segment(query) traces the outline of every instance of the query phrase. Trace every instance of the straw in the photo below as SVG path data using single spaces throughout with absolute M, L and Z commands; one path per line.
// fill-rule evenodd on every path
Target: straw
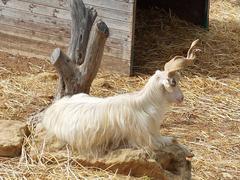
M 196 39 L 201 39 L 199 46 L 202 50 L 193 66 L 183 71 L 180 85 L 185 96 L 185 100 L 182 105 L 174 106 L 166 116 L 160 131 L 164 135 L 177 137 L 180 142 L 192 149 L 195 155 L 192 161 L 193 173 L 193 179 L 238 179 L 240 175 L 240 70 L 240 7 L 237 1 L 217 0 L 212 0 L 210 6 L 210 24 L 209 31 L 181 20 L 169 13 L 161 10 L 143 10 L 137 12 L 135 51 L 135 61 L 134 68 L 137 76 L 129 77 L 114 73 L 100 71 L 91 88 L 91 94 L 97 96 L 104 97 L 137 90 L 142 88 L 151 74 L 157 69 L 163 69 L 163 64 L 178 54 L 185 56 L 191 42 Z M 29 59 L 21 56 L 15 56 L 5 53 L 0 53 L 0 118 L 4 119 L 24 121 L 33 113 L 45 107 L 50 104 L 54 95 L 57 78 L 55 71 L 47 61 L 33 58 Z M 58 159 L 58 163 L 35 162 L 28 159 L 27 148 L 32 142 L 30 138 L 26 143 L 23 159 L 15 158 L 11 159 L 5 158 L 0 158 L 0 176 L 10 179 L 16 178 L 31 179 L 72 179 L 76 178 L 85 179 L 120 179 L 124 177 L 101 170 L 90 169 L 72 164 L 67 161 L 62 161 Z

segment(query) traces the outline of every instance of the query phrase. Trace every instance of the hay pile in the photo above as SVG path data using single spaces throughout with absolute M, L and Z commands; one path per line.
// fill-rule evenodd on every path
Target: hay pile
M 173 107 L 173 111 L 169 112 L 162 127 L 161 133 L 178 137 L 179 141 L 192 149 L 195 155 L 193 159 L 193 179 L 237 179 L 240 175 L 240 75 L 240 7 L 237 1 L 223 0 L 211 0 L 210 27 L 208 31 L 182 21 L 166 12 L 160 13 L 154 10 L 137 14 L 135 58 L 137 62 L 134 66 L 139 75 L 131 78 L 117 74 L 103 72 L 99 72 L 97 77 L 93 84 L 91 94 L 98 96 L 107 96 L 136 90 L 141 88 L 145 83 L 149 75 L 142 75 L 147 72 L 151 73 L 157 68 L 162 68 L 164 63 L 175 55 L 184 55 L 193 39 L 201 39 L 201 49 L 203 50 L 194 66 L 183 72 L 181 84 L 185 97 L 185 102 L 180 106 Z M 55 89 L 57 77 L 51 65 L 46 61 L 0 53 L 0 119 L 10 119 L 23 121 L 32 113 L 46 106 L 51 102 Z M 73 178 L 78 177 L 82 179 L 86 178 L 121 179 L 118 175 L 72 165 L 67 162 L 60 162 L 54 165 L 46 164 L 39 164 L 23 161 L 17 159 L 0 159 L 0 175 L 10 179 L 19 177 L 31 179 L 42 179 Z M 151 18 L 158 14 L 159 18 Z

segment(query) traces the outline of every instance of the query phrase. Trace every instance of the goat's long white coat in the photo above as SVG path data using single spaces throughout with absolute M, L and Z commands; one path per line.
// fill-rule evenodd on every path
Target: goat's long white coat
M 195 40 L 188 51 L 187 57 L 177 56 L 168 62 L 165 66 L 165 71 L 158 71 L 150 78 L 148 82 L 142 90 L 138 92 L 104 98 L 98 98 L 83 94 L 78 94 L 71 97 L 65 97 L 57 101 L 46 110 L 44 116 L 42 123 L 47 130 L 57 136 L 57 138 L 66 142 L 77 149 L 82 153 L 99 154 L 111 149 L 116 148 L 123 144 L 127 146 L 136 147 L 143 147 L 152 150 L 157 149 L 168 143 L 172 143 L 173 139 L 160 136 L 159 131 L 160 124 L 163 117 L 170 104 L 176 102 L 182 102 L 183 96 L 181 91 L 178 86 L 173 85 L 177 83 L 169 83 L 169 78 L 176 78 L 176 71 L 182 69 L 192 63 L 195 58 L 195 53 L 200 50 L 194 48 L 199 40 Z
M 133 147 L 143 147 L 153 149 L 158 148 L 165 143 L 159 133 L 160 124 L 164 114 L 169 107 L 169 103 L 165 97 L 163 86 L 158 83 L 156 79 L 159 78 L 155 75 L 150 78 L 148 82 L 142 90 L 137 92 L 110 97 L 104 98 L 91 97 L 91 96 L 84 94 L 78 94 L 71 97 L 65 97 L 57 101 L 46 110 L 42 123 L 47 130 L 57 136 L 57 138 L 66 142 L 77 149 L 82 153 L 103 153 L 107 150 L 116 148 L 125 143 L 125 145 Z

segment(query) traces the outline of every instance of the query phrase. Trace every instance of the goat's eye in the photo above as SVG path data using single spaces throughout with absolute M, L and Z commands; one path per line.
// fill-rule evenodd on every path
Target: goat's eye
M 175 85 L 177 84 L 175 79 L 169 79 L 169 84 L 173 87 L 177 86 Z

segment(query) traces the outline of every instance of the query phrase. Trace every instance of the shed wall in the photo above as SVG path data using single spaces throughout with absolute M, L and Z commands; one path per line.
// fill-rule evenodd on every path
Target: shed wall
M 0 1 L 0 50 L 12 52 L 17 52 L 21 54 L 26 54 L 31 56 L 44 57 L 49 57 L 54 47 L 60 47 L 66 50 L 70 37 L 70 31 L 71 21 L 70 12 L 67 0 L 8 0 L 5 5 Z M 130 72 L 130 64 L 132 56 L 133 36 L 134 32 L 133 28 L 134 22 L 134 9 L 136 5 L 135 0 L 82 0 L 86 5 L 94 7 L 97 11 L 99 16 L 106 22 L 110 30 L 110 36 L 107 41 L 104 50 L 104 54 L 102 63 L 102 67 L 111 70 L 115 70 L 129 74 Z

